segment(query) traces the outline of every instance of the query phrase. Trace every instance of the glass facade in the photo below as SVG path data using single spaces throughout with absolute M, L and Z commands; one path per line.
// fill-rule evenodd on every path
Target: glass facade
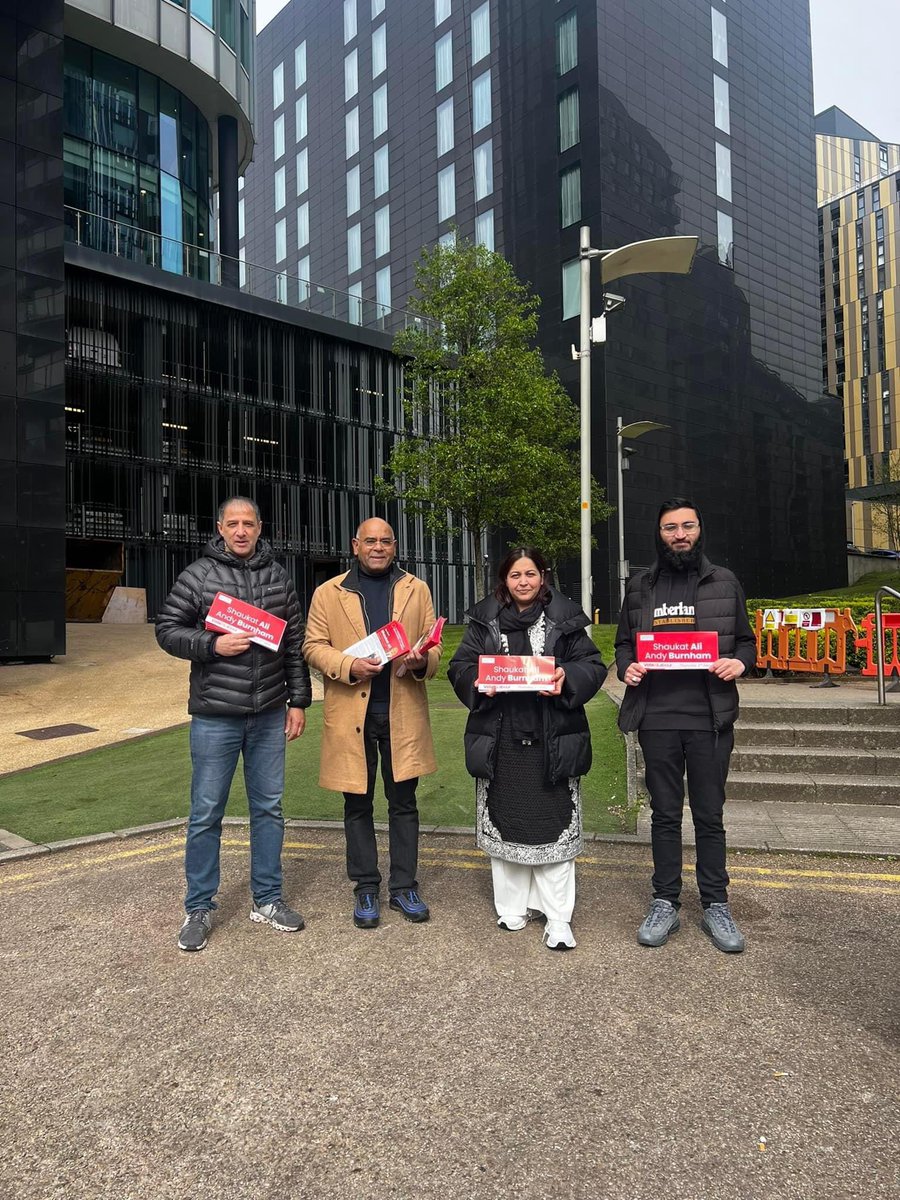
M 174 273 L 209 278 L 211 134 L 206 121 L 190 100 L 154 75 L 69 38 L 65 43 L 63 114 L 64 150 L 64 198 L 68 231 L 82 243 L 156 266 Z

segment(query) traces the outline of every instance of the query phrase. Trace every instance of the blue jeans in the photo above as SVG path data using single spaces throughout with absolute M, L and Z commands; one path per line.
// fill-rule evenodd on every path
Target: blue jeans
M 219 868 L 222 819 L 239 756 L 243 753 L 245 782 L 250 813 L 251 889 L 255 902 L 260 906 L 282 897 L 281 854 L 284 830 L 282 807 L 285 765 L 285 708 L 279 707 L 260 714 L 244 716 L 193 716 L 189 737 L 192 762 L 191 807 L 186 840 L 185 868 L 187 884 L 186 912 L 215 908 L 214 898 L 219 886 Z

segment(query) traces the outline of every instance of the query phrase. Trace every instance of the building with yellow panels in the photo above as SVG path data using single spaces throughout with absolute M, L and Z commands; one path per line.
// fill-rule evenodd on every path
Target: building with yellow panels
M 823 380 L 826 391 L 842 397 L 845 433 L 845 484 L 847 491 L 847 537 L 852 544 L 864 549 L 889 548 L 885 534 L 873 520 L 871 500 L 900 487 L 900 364 L 898 353 L 900 278 L 900 145 L 883 142 L 840 110 L 832 108 L 816 116 Z

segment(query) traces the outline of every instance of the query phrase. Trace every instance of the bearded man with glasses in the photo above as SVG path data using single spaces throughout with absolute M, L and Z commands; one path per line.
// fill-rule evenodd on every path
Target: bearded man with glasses
M 627 686 L 618 717 L 622 732 L 638 731 L 651 807 L 651 838 L 654 864 L 652 902 L 637 935 L 639 944 L 658 948 L 680 927 L 679 909 L 682 884 L 682 828 L 685 770 L 696 841 L 696 875 L 703 911 L 701 927 L 720 951 L 741 953 L 746 942 L 731 913 L 727 895 L 726 842 L 723 815 L 726 782 L 738 710 L 737 680 L 756 660 L 756 641 L 748 619 L 744 592 L 733 572 L 710 562 L 703 553 L 703 526 L 698 508 L 690 499 L 674 498 L 660 505 L 656 532 L 657 560 L 653 567 L 629 579 L 615 641 L 617 675 Z M 709 668 L 656 671 L 636 661 L 636 634 L 691 631 L 717 632 L 719 657 Z

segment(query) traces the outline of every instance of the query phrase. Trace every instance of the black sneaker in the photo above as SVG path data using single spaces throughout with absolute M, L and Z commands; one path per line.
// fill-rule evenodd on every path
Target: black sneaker
M 415 889 L 405 889 L 391 895 L 389 904 L 390 908 L 401 912 L 406 919 L 415 923 L 419 923 L 427 921 L 430 915 L 428 907 Z
M 297 932 L 304 928 L 305 923 L 301 914 L 291 909 L 280 898 L 263 905 L 253 904 L 250 916 L 251 921 L 270 924 L 274 929 L 284 932 Z
M 353 916 L 354 925 L 361 929 L 369 929 L 378 927 L 380 917 L 380 901 L 377 892 L 364 891 L 356 894 Z
M 206 947 L 211 926 L 211 911 L 202 909 L 193 911 L 187 915 L 181 927 L 178 938 L 178 949 L 185 951 L 201 951 Z

